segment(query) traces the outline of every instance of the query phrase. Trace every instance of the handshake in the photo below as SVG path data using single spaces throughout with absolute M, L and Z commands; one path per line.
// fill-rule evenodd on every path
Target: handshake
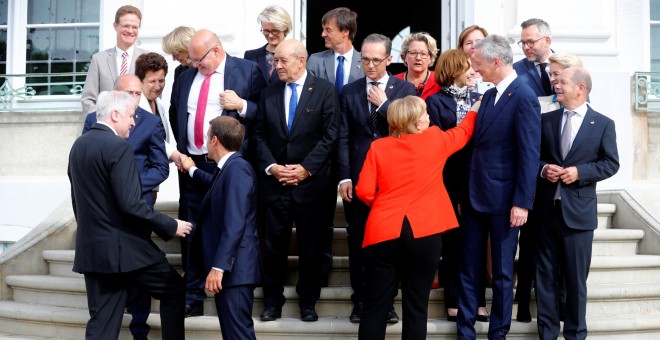
M 187 173 L 195 164 L 193 160 L 188 156 L 177 151 L 173 154 L 171 158 L 174 162 L 177 167 L 178 170 L 183 173 Z

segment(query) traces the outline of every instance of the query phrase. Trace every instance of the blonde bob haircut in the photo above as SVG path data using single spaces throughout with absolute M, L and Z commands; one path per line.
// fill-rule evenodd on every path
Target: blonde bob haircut
M 419 120 L 426 112 L 427 106 L 424 100 L 416 96 L 409 95 L 403 98 L 394 100 L 389 106 L 387 112 L 387 119 L 389 127 L 389 131 L 390 135 L 396 138 L 400 138 L 403 135 L 417 133 L 418 131 L 416 124 Z
M 454 84 L 455 80 L 462 74 L 466 72 L 471 67 L 470 60 L 470 56 L 461 49 L 452 49 L 444 52 L 439 56 L 435 69 L 435 79 L 437 83 L 443 87 L 447 87 Z
M 186 26 L 179 26 L 169 33 L 163 37 L 162 42 L 162 48 L 164 52 L 171 55 L 175 55 L 181 52 L 188 51 L 188 45 L 192 37 L 196 32 L 194 28 Z
M 293 26 L 291 17 L 288 13 L 283 7 L 276 5 L 272 5 L 267 7 L 257 16 L 257 22 L 261 25 L 264 23 L 270 23 L 274 25 L 276 29 L 282 31 L 284 38 L 291 32 Z
M 550 56 L 548 60 L 552 63 L 556 63 L 565 68 L 572 67 L 583 67 L 583 64 L 580 58 L 576 54 L 561 52 L 563 53 L 555 53 Z

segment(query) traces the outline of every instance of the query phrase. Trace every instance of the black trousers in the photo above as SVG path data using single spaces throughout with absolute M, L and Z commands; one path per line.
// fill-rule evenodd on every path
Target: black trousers
M 459 277 L 459 267 L 461 252 L 461 227 L 449 230 L 442 234 L 442 260 L 440 261 L 439 276 L 441 284 L 444 288 L 445 308 L 458 308 L 458 297 L 460 290 Z M 478 307 L 486 307 L 486 281 L 485 278 L 482 282 L 481 292 L 478 298 Z M 486 273 L 486 259 L 483 259 L 483 272 Z
M 319 300 L 321 288 L 327 281 L 324 268 L 327 249 L 331 248 L 332 224 L 336 202 L 336 195 L 330 195 L 321 202 L 310 204 L 294 202 L 290 191 L 285 191 L 276 201 L 265 203 L 264 254 L 263 258 L 264 270 L 264 297 L 266 307 L 272 307 L 281 308 L 285 302 L 285 298 L 283 294 L 286 275 L 288 271 L 288 257 L 293 225 L 296 227 L 299 262 L 299 276 L 296 290 L 299 297 L 299 304 L 300 308 L 314 305 Z
M 396 289 L 398 282 L 397 277 L 401 280 L 402 300 L 402 339 L 410 340 L 417 339 L 421 340 L 426 339 L 429 295 L 441 252 L 441 233 L 419 238 L 414 238 L 408 218 L 404 218 L 400 238 L 374 244 L 363 249 L 364 253 L 367 287 L 364 312 L 359 327 L 359 339 L 369 340 L 385 338 L 387 319 L 387 315 L 391 308 L 394 298 L 391 292 Z
M 139 270 L 127 273 L 84 273 L 90 319 L 87 324 L 86 333 L 86 339 L 103 339 L 114 340 L 118 339 L 124 309 L 126 305 L 129 287 L 134 283 L 139 285 L 152 296 L 160 300 L 160 312 L 163 340 L 178 340 L 185 339 L 184 319 L 185 299 L 185 292 L 183 279 L 164 257 L 160 262 Z
M 347 229 L 347 238 L 349 254 L 349 259 L 350 281 L 353 292 L 351 299 L 354 304 L 363 303 L 366 290 L 366 284 L 364 260 L 362 245 L 364 238 L 364 231 L 370 208 L 357 198 L 354 193 L 354 198 L 352 202 L 343 201 L 344 209 L 348 224 Z M 396 297 L 396 288 L 394 294 Z

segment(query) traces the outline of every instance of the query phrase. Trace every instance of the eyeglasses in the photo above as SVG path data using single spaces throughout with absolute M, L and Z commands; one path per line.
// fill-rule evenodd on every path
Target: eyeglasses
M 270 35 L 271 34 L 274 36 L 278 36 L 283 32 L 280 30 L 270 30 L 262 28 L 262 29 L 259 30 L 266 36 Z
M 190 56 L 187 57 L 187 60 L 192 63 L 201 63 L 212 50 L 218 46 L 216 45 L 215 45 L 207 51 L 204 55 L 204 56 L 199 59 L 190 58 Z
M 519 47 L 523 48 L 524 44 L 525 45 L 530 48 L 533 48 L 535 44 L 536 43 L 541 40 L 545 38 L 545 36 L 543 36 L 535 40 L 522 41 L 522 40 L 518 42 L 517 43 Z
M 141 96 L 142 92 L 140 91 L 124 91 L 124 92 L 136 97 L 137 97 Z
M 376 66 L 380 65 L 383 61 L 387 59 L 387 57 L 380 59 L 375 58 L 373 59 L 362 57 L 361 60 L 362 63 L 366 65 L 369 65 L 369 63 L 373 63 L 374 66 Z
M 429 57 L 431 53 L 427 52 L 417 52 L 407 51 L 407 55 L 412 57 L 415 58 L 420 57 L 421 59 L 425 59 Z

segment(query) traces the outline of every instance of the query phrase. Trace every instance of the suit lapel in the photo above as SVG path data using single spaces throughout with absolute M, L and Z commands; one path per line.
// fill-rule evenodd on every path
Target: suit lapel
M 335 76 L 336 71 L 335 69 L 334 56 L 334 52 L 331 50 L 326 50 L 327 53 L 323 59 L 324 67 L 326 71 L 327 75 L 327 78 L 333 85 L 336 79 Z
M 536 86 L 540 91 L 542 93 L 544 92 L 539 73 L 537 70 L 537 68 L 534 63 L 529 61 L 525 59 L 525 63 L 527 67 L 528 71 L 528 75 L 533 81 Z
M 198 72 L 197 68 L 192 72 L 185 72 L 181 75 L 180 75 L 182 83 L 181 90 L 182 88 L 178 110 L 179 122 L 187 122 L 189 117 L 188 108 L 188 102 L 192 84 L 196 75 Z M 182 137 L 180 142 L 186 144 L 188 143 L 187 128 L 187 124 L 182 123 L 178 125 L 179 129 L 178 134 Z M 188 76 L 188 79 L 183 78 L 184 76 Z
M 500 96 L 500 97 L 496 104 L 493 105 L 497 92 L 493 89 L 488 91 L 487 93 L 492 91 L 491 98 L 488 99 L 492 101 L 492 103 L 487 104 L 487 108 L 489 107 L 492 109 L 484 112 L 484 113 L 489 112 L 483 116 L 482 125 L 479 125 L 481 133 L 490 126 L 492 122 L 496 120 L 499 115 L 504 112 L 507 104 L 515 94 L 517 88 L 519 84 L 519 78 L 516 78 L 504 91 Z
M 558 112 L 552 114 L 551 119 L 551 131 L 549 132 L 552 139 L 550 140 L 552 153 L 554 158 L 560 162 L 562 161 L 561 144 L 561 132 L 562 128 L 561 124 L 563 115 L 563 110 L 558 110 Z
M 114 82 L 118 77 L 118 73 L 116 61 L 116 52 L 115 48 L 112 48 L 105 51 L 107 52 L 106 56 L 106 65 L 108 68 L 114 83 Z
M 303 86 L 301 87 L 300 92 L 300 96 L 297 107 L 296 112 L 293 123 L 292 122 L 291 134 L 295 133 L 298 122 L 303 118 L 300 117 L 304 114 L 306 114 L 307 104 L 314 90 L 314 78 L 311 73 L 307 73 L 308 75 Z
M 224 88 L 225 90 L 230 89 L 234 89 L 235 87 L 236 81 L 236 77 L 234 77 L 234 70 L 236 66 L 233 59 L 230 55 L 226 54 L 226 61 L 225 68 L 224 73 L 225 71 L 224 78 Z M 223 116 L 225 110 L 223 108 Z
M 479 112 L 477 116 L 477 120 L 475 123 L 478 129 L 479 134 L 483 133 L 497 115 L 499 113 L 494 106 L 494 102 L 496 94 L 495 88 L 487 90 L 483 97 L 482 105 L 480 107 Z
M 596 120 L 596 116 L 593 110 L 589 106 L 582 123 L 571 145 L 571 148 L 566 156 L 565 160 L 570 158 L 575 152 L 575 150 L 579 149 L 580 144 L 584 142 L 593 133 L 594 129 L 597 125 L 598 121 Z
M 351 66 L 349 73 L 349 79 L 348 81 L 349 83 L 358 79 L 364 76 L 364 72 L 362 70 L 362 66 L 360 58 L 361 58 L 361 54 L 354 49 L 353 48 L 353 53 L 352 57 Z

